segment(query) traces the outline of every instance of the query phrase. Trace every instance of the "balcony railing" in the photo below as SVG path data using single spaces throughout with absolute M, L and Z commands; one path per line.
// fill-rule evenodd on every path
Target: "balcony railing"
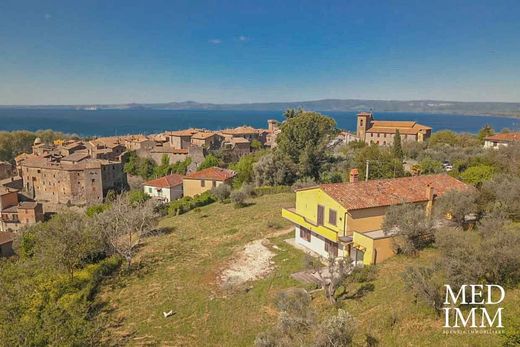
M 338 242 L 338 232 L 335 231 L 327 227 L 322 225 L 318 225 L 299 214 L 298 214 L 294 208 L 287 209 L 282 209 L 282 216 L 288 220 L 296 224 L 306 228 L 334 242 Z

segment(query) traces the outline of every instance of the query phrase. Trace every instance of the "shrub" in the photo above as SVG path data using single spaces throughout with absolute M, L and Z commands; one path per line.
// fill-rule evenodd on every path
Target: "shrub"
M 168 209 L 168 213 L 171 215 L 177 215 L 185 213 L 197 207 L 205 206 L 210 204 L 216 201 L 216 198 L 208 191 L 194 197 L 194 198 L 187 196 L 177 200 L 170 202 Z
M 365 266 L 363 267 L 356 267 L 352 270 L 351 277 L 351 278 L 353 282 L 362 283 L 369 282 L 375 280 L 377 274 L 377 270 L 376 267 L 372 266 Z
M 257 196 L 270 195 L 272 194 L 287 193 L 292 191 L 290 186 L 280 185 L 278 186 L 266 186 L 256 187 L 254 191 L 255 195 Z
M 323 321 L 318 330 L 315 346 L 319 347 L 346 346 L 352 345 L 352 341 L 355 329 L 355 325 L 352 316 L 342 309 L 339 309 L 337 315 L 328 317 Z
M 246 204 L 247 195 L 242 191 L 233 191 L 230 196 L 232 202 L 234 203 L 235 207 L 244 207 Z
M 460 177 L 464 182 L 472 184 L 478 187 L 482 185 L 486 181 L 490 180 L 493 176 L 495 169 L 493 166 L 481 164 L 479 165 L 470 167 L 461 174 Z
M 407 267 L 405 271 L 402 275 L 405 285 L 412 290 L 416 300 L 422 300 L 430 306 L 433 307 L 437 314 L 440 312 L 442 305 L 442 284 L 436 280 L 433 269 L 428 267 Z
M 103 212 L 109 208 L 110 206 L 110 205 L 106 203 L 101 203 L 103 204 L 97 204 L 89 206 L 86 211 L 86 215 L 89 217 L 93 217 L 95 215 Z
M 226 184 L 222 184 L 212 189 L 211 192 L 215 197 L 218 201 L 222 202 L 230 197 L 231 191 L 231 187 Z
M 385 215 L 383 223 L 383 229 L 385 233 L 391 234 L 395 233 L 396 235 L 393 240 L 396 251 L 406 254 L 414 254 L 419 250 L 427 246 L 432 243 L 434 239 L 433 228 L 431 221 L 426 215 L 422 207 L 409 204 L 403 204 L 401 205 L 393 206 L 388 209 Z
M 243 184 L 241 188 L 241 190 L 246 196 L 250 197 L 255 195 L 255 189 L 253 185 L 251 184 Z

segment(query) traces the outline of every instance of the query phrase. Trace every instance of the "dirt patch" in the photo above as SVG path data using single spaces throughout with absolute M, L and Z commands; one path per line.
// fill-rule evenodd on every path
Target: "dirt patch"
M 233 287 L 241 285 L 249 281 L 256 280 L 264 277 L 272 271 L 273 267 L 272 257 L 276 254 L 267 247 L 270 242 L 266 239 L 260 239 L 249 243 L 244 247 L 236 257 L 231 260 L 230 266 L 221 273 L 220 277 L 221 287 Z

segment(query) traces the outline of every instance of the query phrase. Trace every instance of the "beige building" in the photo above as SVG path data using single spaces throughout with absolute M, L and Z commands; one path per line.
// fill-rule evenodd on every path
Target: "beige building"
M 372 113 L 366 112 L 362 112 L 357 115 L 357 131 L 356 135 L 361 141 L 372 144 L 372 143 L 385 146 L 393 144 L 394 137 L 397 132 L 399 132 L 402 142 L 422 142 L 428 139 L 431 135 L 431 128 L 417 123 L 413 121 L 378 121 L 374 120 Z
M 191 144 L 197 146 L 201 147 L 208 150 L 216 150 L 220 148 L 224 138 L 223 136 L 219 134 L 214 132 L 203 131 L 193 134 L 191 138 Z
M 192 172 L 183 178 L 183 188 L 184 196 L 194 196 L 210 190 L 222 184 L 230 184 L 236 174 L 234 171 L 217 167 L 211 167 L 200 171 Z
M 42 205 L 33 201 L 19 201 L 18 190 L 8 188 L 4 187 L 0 187 L 0 231 L 5 232 L 19 231 L 23 227 L 42 221 L 43 221 L 44 217 Z

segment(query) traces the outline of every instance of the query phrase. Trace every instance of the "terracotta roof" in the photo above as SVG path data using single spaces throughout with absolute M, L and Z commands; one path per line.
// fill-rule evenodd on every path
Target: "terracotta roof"
M 414 127 L 417 123 L 413 121 L 372 121 L 371 123 L 372 127 L 395 127 L 410 128 Z
M 234 135 L 251 134 L 256 134 L 264 130 L 265 129 L 258 129 L 248 126 L 240 126 L 240 127 L 229 129 L 225 129 L 221 131 L 221 133 L 226 134 Z
M 188 174 L 185 178 L 190 179 L 209 179 L 219 181 L 224 181 L 230 179 L 236 175 L 235 171 L 230 170 L 217 167 L 212 167 Z
M 180 130 L 168 132 L 167 134 L 171 136 L 177 136 L 186 137 L 191 136 L 196 133 L 202 131 L 199 129 L 183 129 L 185 130 Z
M 217 135 L 216 133 L 212 132 L 198 132 L 194 134 L 193 133 L 192 138 L 197 139 L 207 139 L 216 135 Z
M 14 240 L 15 234 L 10 232 L 0 232 L 0 245 L 6 244 L 11 242 Z
M 0 186 L 0 196 L 3 195 L 5 195 L 11 193 L 18 192 L 18 190 L 16 189 L 9 188 L 4 186 Z
M 489 141 L 493 141 L 514 142 L 520 142 L 520 132 L 512 132 L 510 133 L 501 133 L 486 137 L 485 140 Z
M 247 144 L 251 142 L 250 141 L 242 137 L 235 137 L 230 140 L 231 142 L 236 144 L 241 143 Z
M 146 186 L 150 186 L 158 188 L 168 188 L 176 186 L 182 184 L 183 176 L 178 174 L 172 174 L 170 175 L 165 176 L 152 180 L 148 181 L 143 184 Z
M 431 127 L 425 126 L 412 121 L 371 121 L 371 126 L 367 131 L 367 133 L 396 133 L 397 130 L 399 130 L 400 134 L 416 134 L 423 130 L 431 130 Z
M 25 202 L 20 202 L 18 206 L 18 209 L 35 209 L 37 207 L 38 203 L 34 201 L 23 201 Z
M 427 193 L 427 186 L 433 187 L 433 195 L 440 196 L 451 190 L 472 190 L 474 188 L 446 174 L 438 174 L 436 175 L 430 175 L 407 177 L 392 179 L 371 180 L 353 183 L 323 184 L 318 187 L 321 189 L 348 210 L 353 210 L 394 205 L 402 203 L 423 202 L 428 201 Z

